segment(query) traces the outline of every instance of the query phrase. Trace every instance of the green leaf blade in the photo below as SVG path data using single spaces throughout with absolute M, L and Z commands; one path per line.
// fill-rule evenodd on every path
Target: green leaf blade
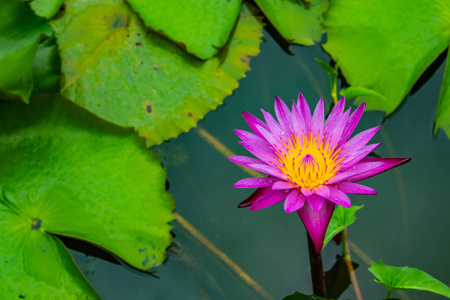
M 323 18 L 322 14 L 328 9 L 328 1 L 320 0 L 312 0 L 308 6 L 298 0 L 255 0 L 257 4 L 266 16 L 287 42 L 303 45 L 312 45 L 321 39 L 321 36 L 324 31 L 321 25 Z
M 373 90 L 384 96 L 385 100 L 380 97 L 374 96 L 357 97 L 356 102 L 360 103 L 366 101 L 367 109 L 384 111 L 388 114 L 392 113 L 399 105 L 421 75 L 448 45 L 450 35 L 448 15 L 450 14 L 450 4 L 443 0 L 428 3 L 419 0 L 409 1 L 396 0 L 387 2 L 371 1 L 338 1 L 331 2 L 330 8 L 325 15 L 324 25 L 328 34 L 328 40 L 324 48 L 338 64 L 345 78 L 351 86 L 362 87 Z
M 30 2 L 30 6 L 37 15 L 49 19 L 55 15 L 58 11 L 64 1 L 65 0 L 34 0 Z
M 379 264 L 372 262 L 372 267 L 368 270 L 377 278 L 373 281 L 383 284 L 389 291 L 404 289 L 411 289 L 427 291 L 442 295 L 450 298 L 450 288 L 448 286 L 419 269 L 407 267 L 395 267 L 386 265 L 380 260 Z
M 198 0 L 184 1 L 182 4 L 156 0 L 127 0 L 144 21 L 147 26 L 160 33 L 168 37 L 187 51 L 202 59 L 208 59 L 217 54 L 227 41 L 236 22 L 240 10 L 241 0 L 221 1 Z
M 260 38 L 262 34 L 262 25 L 244 5 L 236 28 L 227 46 L 216 56 L 204 62 L 193 57 L 169 41 L 145 29 L 136 15 L 121 1 L 110 2 L 98 0 L 87 2 L 74 0 L 66 2 L 66 16 L 52 23 L 56 34 L 62 60 L 62 72 L 65 77 L 65 84 L 61 94 L 100 117 L 123 127 L 133 127 L 147 140 L 147 146 L 158 144 L 192 128 L 209 111 L 216 108 L 238 85 L 237 80 L 243 77 L 249 68 L 249 57 L 259 53 Z
M 356 218 L 355 213 L 359 210 L 364 207 L 364 205 L 358 206 L 351 206 L 350 208 L 346 208 L 342 206 L 337 205 L 329 224 L 325 236 L 323 249 L 331 239 L 337 234 L 355 222 Z
M 2 67 L 2 72 L 0 72 L 0 95 L 3 100 L 16 100 L 28 102 L 31 92 L 33 84 L 32 79 L 32 70 L 33 60 L 36 53 L 41 35 L 51 35 L 51 29 L 44 19 L 33 14 L 25 5 L 22 1 L 15 0 L 9 1 L 0 1 L 0 64 Z
M 173 218 L 174 201 L 165 186 L 167 175 L 155 153 L 146 149 L 144 141 L 133 132 L 105 122 L 69 101 L 58 96 L 40 96 L 33 98 L 29 105 L 0 101 L 0 188 L 5 198 L 0 203 L 0 212 L 6 207 L 25 222 L 20 231 L 29 231 L 33 220 L 39 220 L 39 229 L 47 236 L 52 237 L 56 234 L 83 240 L 108 250 L 139 270 L 147 271 L 163 262 L 166 257 L 166 249 L 172 242 L 170 222 Z M 37 272 L 32 276 L 45 279 L 52 274 Z M 53 262 L 60 268 L 66 268 L 59 263 Z M 0 217 L 0 223 L 9 221 Z
M 434 134 L 436 134 L 438 128 L 442 128 L 450 139 L 450 65 L 450 50 L 447 57 L 447 63 L 445 71 L 441 90 L 440 94 L 439 101 L 436 113 Z

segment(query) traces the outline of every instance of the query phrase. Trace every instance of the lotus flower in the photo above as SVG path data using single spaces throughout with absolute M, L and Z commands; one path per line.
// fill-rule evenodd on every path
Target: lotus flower
M 241 203 L 239 207 L 250 206 L 251 211 L 268 207 L 284 200 L 284 208 L 287 213 L 297 212 L 314 243 L 318 253 L 322 250 L 325 234 L 336 204 L 350 208 L 351 202 L 347 194 L 367 194 L 372 195 L 377 193 L 374 189 L 354 182 L 370 177 L 407 162 L 411 158 L 386 158 L 366 157 L 382 143 L 366 145 L 376 133 L 380 126 L 366 130 L 350 138 L 364 111 L 365 103 L 361 104 L 351 115 L 349 109 L 344 112 L 345 98 L 341 99 L 335 106 L 324 123 L 324 106 L 322 98 L 318 103 L 312 116 L 308 104 L 300 92 L 297 103 L 293 101 L 292 112 L 280 98 L 275 97 L 275 112 L 278 123 L 271 114 L 261 110 L 266 123 L 246 112 L 242 113 L 253 133 L 242 130 L 234 130 L 241 140 L 240 144 L 257 158 L 237 156 L 228 158 L 229 160 L 268 175 L 264 178 L 244 178 L 233 185 L 237 188 L 258 188 L 253 194 Z

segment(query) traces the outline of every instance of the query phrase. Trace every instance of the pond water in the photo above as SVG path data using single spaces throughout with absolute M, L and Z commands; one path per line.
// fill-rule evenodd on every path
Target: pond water
M 265 209 L 251 212 L 247 209 L 238 209 L 237 205 L 250 194 L 252 190 L 232 188 L 233 183 L 250 175 L 229 161 L 202 136 L 206 132 L 237 155 L 249 155 L 238 143 L 238 139 L 232 129 L 249 129 L 239 112 L 246 111 L 261 117 L 260 108 L 273 113 L 273 99 L 276 94 L 289 104 L 301 90 L 312 107 L 323 95 L 327 108 L 332 105 L 326 72 L 314 61 L 316 57 L 328 62 L 330 57 L 318 46 L 310 47 L 291 46 L 292 55 L 287 55 L 266 31 L 260 54 L 251 60 L 251 69 L 233 95 L 225 99 L 224 105 L 206 115 L 196 128 L 159 147 L 159 151 L 168 170 L 169 189 L 176 201 L 176 212 L 218 249 L 216 255 L 189 232 L 177 221 L 173 221 L 174 245 L 170 250 L 167 261 L 152 275 L 140 273 L 125 265 L 120 265 L 73 250 L 71 252 L 89 281 L 104 299 L 280 299 L 295 292 L 312 293 L 305 228 L 295 213 L 287 215 L 281 203 Z M 365 260 L 369 258 L 377 262 L 381 258 L 387 265 L 416 267 L 450 285 L 450 266 L 448 257 L 450 196 L 447 189 L 450 176 L 450 142 L 441 130 L 433 137 L 433 122 L 445 65 L 443 63 L 427 82 L 404 102 L 398 110 L 383 122 L 383 113 L 374 111 L 365 112 L 356 132 L 384 123 L 372 142 L 383 142 L 375 152 L 382 157 L 412 157 L 412 162 L 363 182 L 379 191 L 377 196 L 350 196 L 354 205 L 365 205 L 357 214 L 357 220 L 349 229 L 350 240 L 357 248 L 352 247 L 352 260 L 359 264 L 356 274 L 364 299 L 382 299 L 386 294 L 384 287 L 371 281 L 373 277 Z M 323 252 L 325 270 L 332 267 L 342 247 L 330 242 Z M 404 294 L 392 294 L 403 299 L 446 299 L 430 293 L 409 291 Z M 351 286 L 340 299 L 356 299 Z M 220 259 L 224 255 L 232 262 L 227 264 Z M 254 289 L 245 274 L 257 283 Z M 237 266 L 242 269 L 234 272 L 229 265 Z

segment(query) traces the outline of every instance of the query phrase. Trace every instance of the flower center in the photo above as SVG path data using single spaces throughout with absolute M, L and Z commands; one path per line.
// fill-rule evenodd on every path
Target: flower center
M 280 164 L 279 167 L 283 174 L 287 176 L 291 182 L 301 187 L 311 189 L 326 183 L 330 179 L 338 172 L 342 159 L 337 162 L 337 158 L 341 150 L 335 151 L 335 147 L 330 149 L 330 144 L 325 144 L 326 136 L 321 136 L 313 137 L 311 132 L 309 136 L 303 135 L 301 139 L 294 134 L 288 144 L 284 143 L 285 149 L 277 152 Z

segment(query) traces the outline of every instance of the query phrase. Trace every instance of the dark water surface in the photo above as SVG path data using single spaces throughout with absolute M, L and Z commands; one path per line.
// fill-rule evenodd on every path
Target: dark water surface
M 404 102 L 398 111 L 384 121 L 382 128 L 371 141 L 383 143 L 375 152 L 382 157 L 413 157 L 409 164 L 363 181 L 378 191 L 377 196 L 351 196 L 353 204 L 366 206 L 357 213 L 357 220 L 349 229 L 350 240 L 374 261 L 382 259 L 387 265 L 416 267 L 450 285 L 450 267 L 448 253 L 450 247 L 449 224 L 450 198 L 449 194 L 450 142 L 441 130 L 432 137 L 433 122 L 445 65 L 443 63 L 430 80 Z M 198 128 L 160 146 L 161 157 L 168 169 L 169 190 L 176 201 L 176 212 L 189 222 L 275 299 L 280 299 L 297 291 L 312 293 L 305 229 L 295 213 L 288 215 L 284 212 L 282 203 L 254 212 L 237 208 L 238 203 L 252 192 L 248 189 L 232 189 L 233 182 L 250 176 L 228 160 L 202 137 Z M 165 264 L 155 269 L 157 278 L 136 271 L 127 266 L 115 264 L 74 251 L 72 253 L 84 274 L 104 299 L 265 299 L 174 220 L 174 245 Z M 315 106 L 320 96 L 324 96 L 326 107 L 330 108 L 331 100 L 327 76 L 313 57 L 329 62 L 329 57 L 319 46 L 309 47 L 290 46 L 295 56 L 285 54 L 266 32 L 259 56 L 251 60 L 251 71 L 240 82 L 240 86 L 217 111 L 210 112 L 198 125 L 238 155 L 249 155 L 240 145 L 232 129 L 249 129 L 239 112 L 246 111 L 261 117 L 260 108 L 273 113 L 273 97 L 278 94 L 289 105 L 301 90 L 311 106 Z M 384 299 L 387 290 L 381 285 L 370 281 L 373 277 L 364 261 L 364 255 L 357 256 L 354 250 L 351 258 L 360 265 L 356 272 L 364 299 Z M 383 112 L 370 111 L 364 114 L 356 133 L 383 123 Z M 323 251 L 325 269 L 331 268 L 341 248 L 332 242 Z M 393 293 L 394 297 L 405 299 L 446 299 L 431 293 L 408 291 L 405 296 Z M 340 299 L 356 299 L 351 286 Z

